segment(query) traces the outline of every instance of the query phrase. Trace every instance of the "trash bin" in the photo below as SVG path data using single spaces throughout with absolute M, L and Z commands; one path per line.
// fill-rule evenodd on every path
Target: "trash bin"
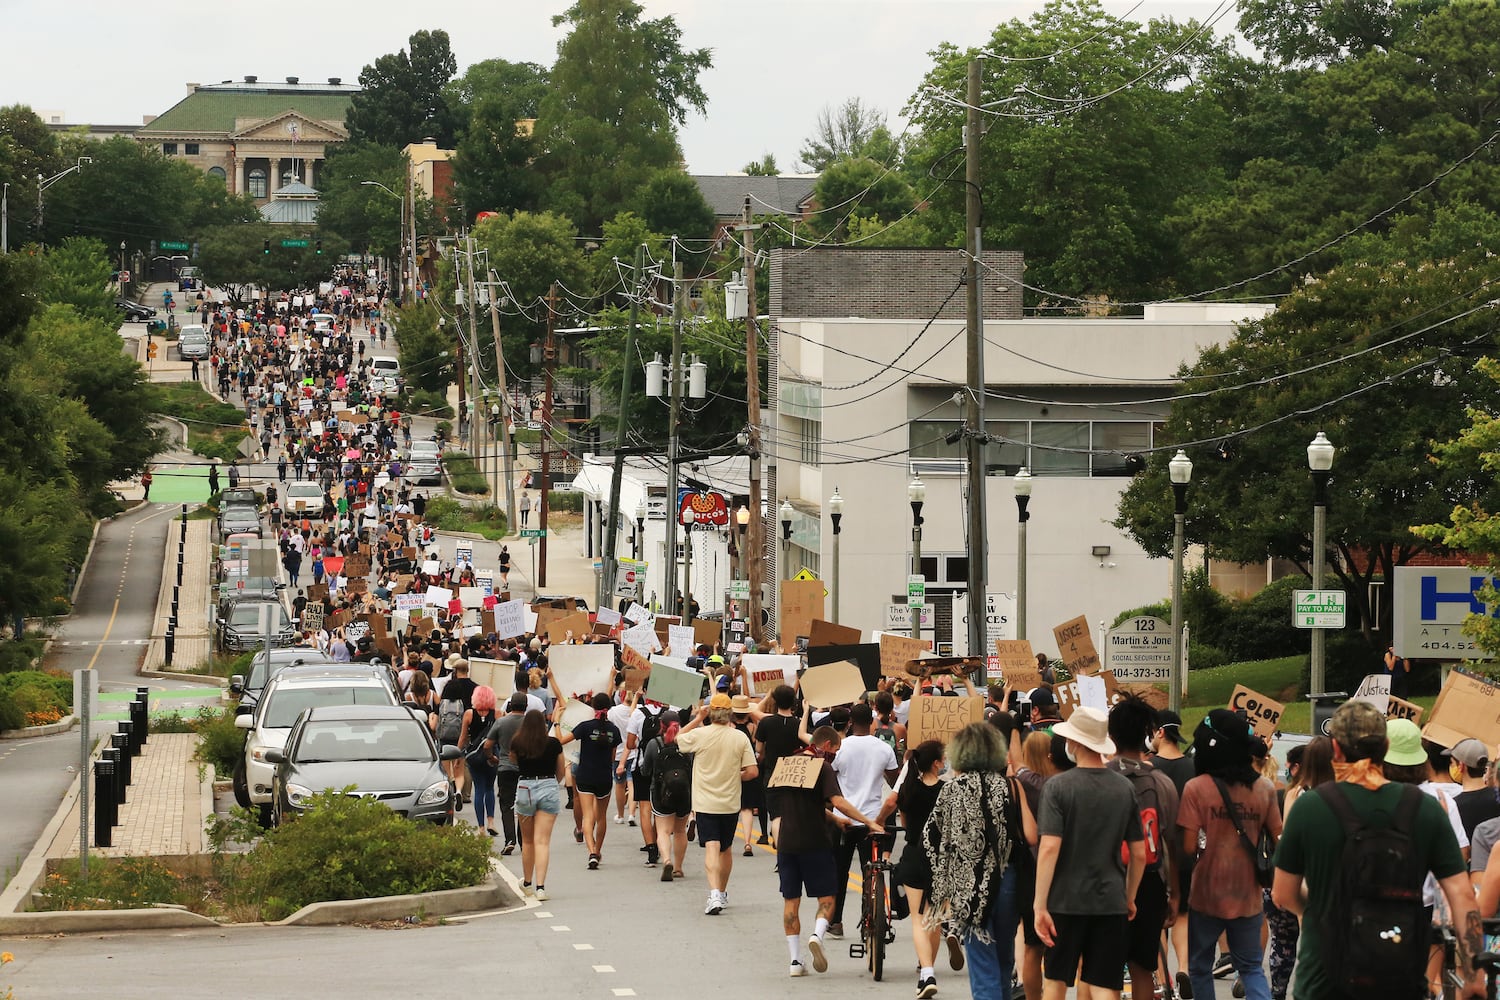
M 1350 696 L 1345 692 L 1326 692 L 1319 695 L 1307 695 L 1312 704 L 1312 736 L 1329 736 L 1329 723 L 1335 711 Z

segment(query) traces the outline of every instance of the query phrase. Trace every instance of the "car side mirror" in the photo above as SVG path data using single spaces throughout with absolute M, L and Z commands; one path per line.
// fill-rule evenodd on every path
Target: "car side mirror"
M 230 692 L 236 695 L 241 695 L 244 693 L 245 681 L 243 675 L 232 675 L 229 680 L 228 688 Z
M 269 749 L 264 752 L 264 758 L 268 763 L 277 764 L 283 763 L 286 759 L 284 751 L 273 749 Z
M 463 757 L 463 751 L 455 745 L 444 745 L 440 752 L 440 760 L 447 761 L 459 759 Z
M 243 714 L 237 714 L 233 723 L 237 729 L 249 730 L 253 728 L 253 718 L 251 714 L 247 713 Z

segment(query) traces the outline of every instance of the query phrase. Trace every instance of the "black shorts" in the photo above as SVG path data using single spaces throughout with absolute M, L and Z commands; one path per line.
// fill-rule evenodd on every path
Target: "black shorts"
M 817 899 L 835 896 L 838 876 L 836 861 L 832 849 L 801 853 L 781 853 L 776 857 L 782 897 L 787 900 L 798 899 L 804 892 L 807 898 Z
M 718 843 L 723 851 L 732 848 L 739 828 L 739 812 L 722 814 L 698 812 L 697 817 L 697 828 L 700 844 L 706 847 L 711 843 Z
M 1158 963 L 1163 925 L 1167 910 L 1167 897 L 1165 885 L 1158 871 L 1145 871 L 1136 895 L 1136 916 L 1129 924 L 1126 960 L 1131 963 L 1149 969 L 1155 969 Z
M 1129 922 L 1126 914 L 1108 915 L 1051 914 L 1057 930 L 1054 945 L 1046 950 L 1044 961 L 1044 974 L 1046 979 L 1063 982 L 1071 988 L 1077 976 L 1093 986 L 1118 992 L 1123 986 L 1123 970 L 1126 960 Z
M 685 818 L 691 813 L 691 795 L 689 787 L 674 791 L 665 787 L 657 797 L 649 799 L 653 816 Z M 647 798 L 640 798 L 639 801 L 647 801 Z M 646 788 L 649 794 L 649 782 Z
M 649 802 L 651 797 L 651 780 L 644 776 L 634 766 L 630 770 L 632 785 L 632 794 L 635 801 L 639 803 Z
M 781 794 L 780 789 L 775 789 L 767 788 L 764 792 L 764 805 L 768 818 L 774 820 L 780 818 L 781 812 Z
M 580 777 L 574 772 L 574 785 L 577 791 L 588 794 L 599 799 L 607 799 L 611 796 L 613 786 L 611 780 L 607 778 L 601 781 Z

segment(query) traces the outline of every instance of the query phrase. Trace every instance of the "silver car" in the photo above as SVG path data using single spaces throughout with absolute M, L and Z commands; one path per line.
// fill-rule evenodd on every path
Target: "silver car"
M 429 731 L 408 709 L 400 706 L 334 705 L 307 708 L 294 724 L 283 749 L 265 751 L 266 762 L 276 765 L 272 785 L 272 821 L 275 826 L 306 808 L 310 799 L 319 792 L 350 788 L 353 795 L 375 800 L 410 818 L 442 824 L 451 823 L 457 802 L 454 786 L 442 768 L 442 762 L 459 758 L 461 751 L 456 747 L 437 748 Z

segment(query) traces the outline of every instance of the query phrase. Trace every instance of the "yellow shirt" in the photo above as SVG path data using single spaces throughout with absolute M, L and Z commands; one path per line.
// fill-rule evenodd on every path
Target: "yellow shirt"
M 731 725 L 709 724 L 677 735 L 677 745 L 682 751 L 693 755 L 692 806 L 695 812 L 703 814 L 738 814 L 741 807 L 741 769 L 758 764 L 748 737 Z

